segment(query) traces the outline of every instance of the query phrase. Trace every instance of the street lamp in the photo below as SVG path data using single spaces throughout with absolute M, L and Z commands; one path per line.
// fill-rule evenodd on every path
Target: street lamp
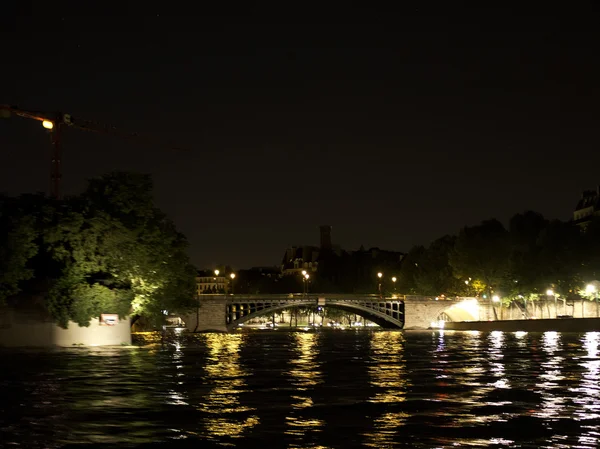
M 381 298 L 382 292 L 382 286 L 381 281 L 383 274 L 380 272 L 377 273 L 378 281 L 378 291 Z
M 470 276 L 469 278 L 464 281 L 464 282 L 466 286 L 466 294 L 469 295 L 470 293 L 470 283 L 472 279 Z M 475 294 L 476 296 L 476 291 Z
M 215 278 L 215 285 L 216 293 L 219 293 L 219 286 L 217 277 L 219 276 L 220 271 L 217 269 L 214 270 Z
M 235 273 L 232 272 L 230 275 L 231 281 L 231 293 L 233 296 L 234 292 L 234 280 L 236 276 Z
M 499 303 L 500 301 L 500 297 L 497 295 L 493 295 L 491 299 L 492 301 L 492 309 L 494 314 L 494 318 L 497 320 L 498 319 L 495 307 L 493 304 L 495 303 Z
M 396 287 L 395 284 L 397 279 L 395 276 L 391 278 L 394 286 L 393 289 L 394 287 L 394 292 L 396 291 Z
M 599 314 L 599 309 L 598 298 L 596 294 L 597 290 L 595 285 L 593 284 L 588 284 L 586 287 L 586 293 L 589 295 L 594 295 L 594 297 L 596 305 L 596 315 L 598 318 Z M 582 317 L 584 316 L 583 309 L 583 305 L 582 308 Z
M 54 127 L 54 123 L 51 121 L 47 120 L 43 120 L 42 122 L 42 126 L 46 129 L 52 130 Z
M 559 317 L 558 316 L 557 303 L 557 299 L 554 293 L 553 289 L 547 289 L 546 293 L 547 297 L 554 297 L 555 309 L 555 318 Z
M 310 276 L 307 272 L 304 276 L 305 280 L 305 287 L 306 295 L 308 295 L 309 290 L 308 285 Z

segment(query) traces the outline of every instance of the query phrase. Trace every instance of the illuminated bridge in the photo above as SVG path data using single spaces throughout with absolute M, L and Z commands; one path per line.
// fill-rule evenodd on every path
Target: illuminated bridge
M 479 321 L 480 308 L 476 298 L 457 297 L 449 298 L 440 298 L 404 295 L 393 295 L 389 296 L 341 294 L 289 294 L 285 295 L 265 294 L 257 295 L 200 295 L 198 299 L 198 307 L 195 312 L 182 316 L 188 329 L 192 331 L 229 331 L 251 319 L 263 315 L 270 315 L 276 312 L 295 307 L 331 307 L 354 313 L 385 328 L 398 329 L 425 329 L 441 319 L 448 321 Z

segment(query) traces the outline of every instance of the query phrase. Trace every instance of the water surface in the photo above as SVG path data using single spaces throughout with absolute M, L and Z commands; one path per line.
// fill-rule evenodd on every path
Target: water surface
M 0 350 L 0 447 L 47 448 L 74 447 L 147 448 L 203 448 L 222 447 L 245 448 L 285 448 L 508 447 L 597 448 L 600 435 L 600 333 L 575 334 L 429 331 L 425 332 L 345 331 L 290 332 L 280 331 L 248 331 L 232 334 L 200 334 L 136 347 L 74 348 L 51 350 Z

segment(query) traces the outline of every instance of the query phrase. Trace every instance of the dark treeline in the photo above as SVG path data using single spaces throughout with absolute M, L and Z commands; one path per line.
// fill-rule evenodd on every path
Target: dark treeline
M 166 309 L 181 310 L 192 306 L 195 288 L 195 271 L 186 254 L 187 241 L 170 220 L 153 205 L 152 180 L 148 175 L 125 173 L 113 173 L 90 181 L 82 194 L 60 200 L 53 199 L 41 194 L 30 194 L 17 197 L 0 196 L 0 301 L 15 307 L 30 307 L 41 301 L 54 320 L 61 326 L 67 327 L 69 320 L 85 326 L 103 313 L 117 313 L 121 316 L 132 315 L 158 319 Z
M 508 229 L 496 219 L 487 220 L 478 225 L 463 228 L 457 235 L 442 236 L 427 246 L 415 246 L 399 261 L 372 258 L 368 251 L 361 250 L 347 253 L 325 255 L 319 262 L 319 273 L 312 273 L 309 289 L 313 292 L 378 293 L 379 285 L 377 273 L 382 272 L 382 294 L 394 293 L 433 296 L 486 296 L 497 295 L 506 303 L 519 299 L 524 301 L 546 299 L 548 290 L 564 299 L 593 298 L 596 294 L 585 290 L 589 283 L 600 289 L 597 281 L 600 277 L 600 221 L 592 220 L 584 230 L 574 223 L 546 219 L 539 213 L 529 211 L 514 216 L 509 220 Z M 245 275 L 240 278 L 238 293 L 271 293 L 302 292 L 303 284 L 300 276 L 268 277 L 258 275 L 245 281 Z
M 476 226 L 462 228 L 457 236 L 445 236 L 436 240 L 427 247 L 419 246 L 412 248 L 403 261 L 398 281 L 398 289 L 411 294 L 456 296 L 461 295 L 469 296 L 498 295 L 505 303 L 519 299 L 532 300 L 545 299 L 549 289 L 555 295 L 565 298 L 592 297 L 586 286 L 595 283 L 600 274 L 600 223 L 593 219 L 584 230 L 574 223 L 546 219 L 539 213 L 529 211 L 510 218 L 507 230 L 497 219 L 487 220 Z

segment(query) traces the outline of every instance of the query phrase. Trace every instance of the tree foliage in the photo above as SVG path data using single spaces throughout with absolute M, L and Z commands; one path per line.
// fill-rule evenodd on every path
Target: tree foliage
M 195 271 L 186 255 L 187 242 L 184 236 L 176 230 L 174 223 L 155 207 L 152 198 L 152 182 L 150 176 L 117 172 L 90 181 L 88 188 L 81 195 L 58 202 L 48 199 L 43 213 L 31 211 L 23 216 L 39 232 L 27 233 L 21 239 L 26 248 L 32 237 L 38 239 L 34 249 L 40 253 L 38 260 L 32 258 L 34 254 L 23 250 L 17 252 L 27 262 L 13 265 L 17 268 L 24 265 L 19 277 L 23 280 L 32 275 L 48 278 L 47 307 L 58 324 L 65 328 L 71 320 L 82 326 L 88 326 L 91 319 L 103 313 L 118 313 L 121 317 L 132 313 L 153 318 L 161 318 L 163 310 L 182 310 L 192 307 L 195 289 Z M 24 197 L 15 202 L 26 204 Z M 3 243 L 5 250 L 12 247 Z
M 496 288 L 502 284 L 508 273 L 508 264 L 511 247 L 509 243 L 508 232 L 498 220 L 487 220 L 476 226 L 463 228 L 459 233 L 454 246 L 449 256 L 449 263 L 457 277 L 464 279 L 468 278 L 477 279 L 483 282 L 489 290 Z
M 33 277 L 33 271 L 28 265 L 29 260 L 35 256 L 38 250 L 36 239 L 38 235 L 36 230 L 34 217 L 26 215 L 15 199 L 0 195 L 0 303 L 19 292 L 21 283 Z
M 455 245 L 456 238 L 452 236 L 445 236 L 434 241 L 421 255 L 413 277 L 414 276 L 416 290 L 425 295 L 437 295 L 457 292 L 459 289 L 459 280 L 453 276 L 452 268 L 449 264 L 449 257 Z
M 565 298 L 581 296 L 586 284 L 600 279 L 600 219 L 593 220 L 584 233 L 574 222 L 549 221 L 537 212 L 527 211 L 511 217 L 507 230 L 497 219 L 487 220 L 475 226 L 465 227 L 455 236 L 445 236 L 435 241 L 428 247 L 417 246 L 407 254 L 402 262 L 398 285 L 399 290 L 407 294 L 436 295 L 485 295 L 499 294 L 509 302 L 517 299 L 521 301 L 547 299 L 546 291 L 551 289 L 555 295 Z

